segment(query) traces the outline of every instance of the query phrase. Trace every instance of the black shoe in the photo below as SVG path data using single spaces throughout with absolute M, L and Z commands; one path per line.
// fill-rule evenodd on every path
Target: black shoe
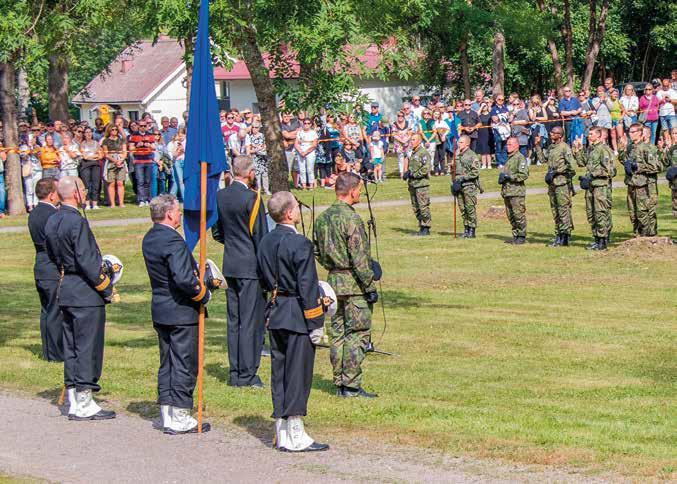
M 474 227 L 468 227 L 469 231 L 468 239 L 469 238 L 473 239 L 476 238 L 476 228 Z
M 516 244 L 518 237 L 514 236 L 513 239 L 511 239 L 504 241 L 504 243 L 509 244 Z
M 599 248 L 600 241 L 601 239 L 599 237 L 595 237 L 595 241 L 587 247 L 587 250 L 598 250 Z
M 420 236 L 429 236 L 430 234 L 430 228 L 428 227 L 421 227 L 419 233 L 415 235 Z
M 282 452 L 297 453 L 306 452 L 325 451 L 329 449 L 329 445 L 316 442 L 313 442 L 310 446 L 304 449 L 300 450 L 291 450 L 284 447 L 280 447 L 276 449 Z
M 263 389 L 265 386 L 263 382 L 262 381 L 258 381 L 253 383 L 250 385 L 246 385 L 242 387 L 248 388 L 259 389 Z
M 561 238 L 561 245 L 564 246 L 569 246 L 570 234 L 564 233 Z
M 469 238 L 469 228 L 468 226 L 464 226 L 464 231 L 462 235 L 459 237 L 464 238 Z
M 524 236 L 517 236 L 514 242 L 515 245 L 522 245 L 526 243 L 526 237 Z
M 551 244 L 548 245 L 551 247 L 558 247 L 562 245 L 563 245 L 562 240 L 562 234 L 558 233 L 556 237 Z
M 116 417 L 116 413 L 113 411 L 101 410 L 94 415 L 87 417 L 79 417 L 74 414 L 69 414 L 68 419 L 72 421 L 79 421 L 100 420 L 104 420 L 113 419 Z
M 198 431 L 197 425 L 193 428 L 186 431 L 177 431 L 167 427 L 163 428 L 163 433 L 169 435 L 180 435 L 197 433 Z M 211 430 L 211 425 L 208 423 L 202 423 L 202 433 L 205 433 Z
M 347 388 L 349 387 L 343 387 L 341 396 L 347 398 L 359 398 L 357 397 L 365 398 L 369 398 L 369 399 L 378 397 L 378 395 L 374 393 L 368 393 L 361 387 L 357 389 Z
M 607 239 L 605 238 L 600 238 L 600 242 L 597 250 L 607 250 L 608 246 L 607 245 Z

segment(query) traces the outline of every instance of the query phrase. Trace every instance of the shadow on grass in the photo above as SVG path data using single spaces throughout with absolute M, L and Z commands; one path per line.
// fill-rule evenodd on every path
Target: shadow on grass
M 312 387 L 313 389 L 321 391 L 330 395 L 335 396 L 337 387 L 334 385 L 333 381 L 322 377 L 317 374 L 313 376 Z
M 205 365 L 205 369 L 207 374 L 217 379 L 219 382 L 228 384 L 229 378 L 229 367 L 224 367 L 218 363 L 213 363 Z
M 382 294 L 382 298 L 387 308 L 415 308 L 423 306 L 428 306 L 430 299 L 426 298 L 419 294 L 415 295 L 403 291 L 385 290 Z
M 419 231 L 400 227 L 393 227 L 388 229 L 394 232 L 398 232 L 406 235 L 415 236 L 419 233 Z
M 274 432 L 273 426 L 270 420 L 257 415 L 237 416 L 233 421 L 234 424 L 240 427 L 259 440 L 263 444 L 268 447 L 272 447 L 272 436 Z
M 147 421 L 152 421 L 159 416 L 158 406 L 157 402 L 153 401 L 136 401 L 128 404 L 126 408 L 127 411 L 136 415 Z
M 158 342 L 157 337 L 154 337 L 151 335 L 148 336 L 134 339 L 121 340 L 117 340 L 107 341 L 106 344 L 108 346 L 126 348 L 147 348 L 154 347 L 158 346 Z

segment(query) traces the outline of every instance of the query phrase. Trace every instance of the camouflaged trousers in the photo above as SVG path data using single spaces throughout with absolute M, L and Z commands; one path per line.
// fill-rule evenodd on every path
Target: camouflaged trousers
M 353 389 L 361 388 L 362 374 L 361 364 L 364 359 L 366 346 L 370 340 L 371 328 L 372 309 L 361 294 L 356 296 L 339 296 L 337 303 L 337 313 L 332 317 L 330 335 L 331 340 L 330 359 L 333 369 L 333 381 L 336 386 L 343 386 Z
M 611 189 L 607 184 L 606 186 L 592 187 L 585 191 L 586 211 L 587 220 L 591 227 L 593 236 L 596 237 L 605 238 L 610 235 L 612 226 L 612 208 Z
M 672 212 L 674 217 L 677 217 L 677 188 L 672 188 Z
M 421 228 L 427 227 L 428 229 L 431 225 L 430 201 L 429 192 L 429 187 L 422 187 L 418 188 L 410 186 L 408 187 L 411 199 L 412 208 L 415 215 Z
M 477 225 L 477 216 L 476 212 L 478 187 L 474 184 L 465 184 L 461 192 L 457 197 L 457 201 L 459 205 L 461 215 L 463 219 L 464 226 L 467 226 L 475 228 Z
M 627 204 L 630 217 L 635 235 L 648 236 L 655 236 L 657 232 L 657 216 L 656 212 L 657 206 L 657 187 L 650 183 L 647 186 L 641 187 L 628 186 L 627 197 Z
M 570 234 L 573 228 L 572 217 L 572 199 L 568 184 L 559 186 L 549 185 L 548 192 L 552 214 L 554 220 L 556 233 L 561 234 Z
M 517 196 L 512 197 L 505 197 L 504 201 L 507 217 L 511 225 L 513 237 L 526 237 L 526 231 L 527 225 L 525 197 Z

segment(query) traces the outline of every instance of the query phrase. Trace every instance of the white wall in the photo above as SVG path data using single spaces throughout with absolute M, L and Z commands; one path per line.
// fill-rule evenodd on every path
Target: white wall
M 182 81 L 185 76 L 185 70 L 181 70 L 168 84 L 153 97 L 149 101 L 146 110 L 152 114 L 154 119 L 159 123 L 162 116 L 173 117 L 177 117 L 180 121 L 182 118 L 182 114 L 186 109 L 186 88 L 182 85 Z
M 379 103 L 379 112 L 389 118 L 390 122 L 394 122 L 396 113 L 401 107 L 403 101 L 402 97 L 409 97 L 414 93 L 418 93 L 420 89 L 414 85 L 409 85 L 402 83 L 405 81 L 397 81 L 387 82 L 373 79 L 369 80 L 357 79 L 357 85 L 360 91 L 365 95 L 369 97 L 371 101 Z
M 230 102 L 231 108 L 236 108 L 240 111 L 245 108 L 253 109 L 253 104 L 257 102 L 257 100 L 251 80 L 229 80 L 230 88 Z
M 80 105 L 80 120 L 88 121 L 90 126 L 94 126 L 94 122 L 98 115 L 98 110 L 92 110 L 92 107 L 95 107 L 99 104 L 93 103 L 87 103 Z M 122 104 L 120 107 L 122 111 L 123 116 L 127 119 L 129 119 L 129 111 L 137 111 L 139 118 L 145 111 L 144 105 L 139 104 Z

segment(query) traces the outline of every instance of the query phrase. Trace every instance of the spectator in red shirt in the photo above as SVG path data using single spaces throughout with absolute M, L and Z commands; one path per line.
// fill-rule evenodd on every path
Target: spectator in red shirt
M 224 145 L 228 146 L 230 136 L 238 132 L 240 127 L 235 121 L 235 116 L 233 112 L 226 113 L 226 121 L 222 128 L 222 132 L 224 139 Z
M 150 201 L 150 185 L 152 177 L 152 166 L 154 162 L 155 141 L 155 137 L 147 132 L 148 126 L 147 121 L 142 120 L 138 122 L 139 132 L 129 135 L 129 151 L 133 153 L 134 169 L 137 185 L 137 200 L 139 207 L 148 206 Z

